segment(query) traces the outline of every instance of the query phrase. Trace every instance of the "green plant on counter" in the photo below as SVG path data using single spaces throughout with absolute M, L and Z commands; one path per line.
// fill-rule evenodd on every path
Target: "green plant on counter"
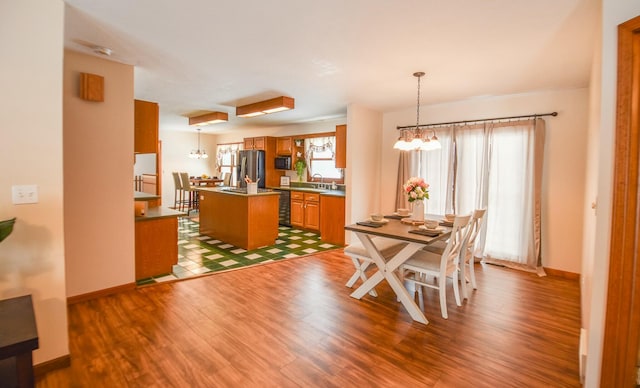
M 295 162 L 294 167 L 298 176 L 299 181 L 302 181 L 302 178 L 304 173 L 307 166 L 305 160 L 302 158 L 300 158 Z
M 11 234 L 16 219 L 15 217 L 13 218 L 8 220 L 0 221 L 0 242 L 2 241 Z

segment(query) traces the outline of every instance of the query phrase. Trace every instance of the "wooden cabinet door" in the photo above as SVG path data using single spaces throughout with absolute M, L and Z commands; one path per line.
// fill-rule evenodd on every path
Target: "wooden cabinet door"
M 319 230 L 320 226 L 320 207 L 319 202 L 305 202 L 305 228 L 315 230 Z
M 291 225 L 300 227 L 304 227 L 304 201 L 292 199 L 290 209 L 290 221 Z
M 266 141 L 265 137 L 256 137 L 258 138 L 253 138 L 253 149 L 258 150 L 265 150 L 265 145 L 266 147 L 265 141 Z
M 330 243 L 338 245 L 345 245 L 345 232 L 344 228 L 345 222 L 345 198 L 343 197 L 324 195 L 320 195 L 320 228 L 321 240 Z
M 244 141 L 244 149 L 247 150 L 252 150 L 254 146 L 254 139 L 252 138 L 245 138 Z
M 157 103 L 139 100 L 134 100 L 134 153 L 156 153 L 158 148 L 158 134 L 159 108 Z
M 277 138 L 276 154 L 279 155 L 291 155 L 292 153 L 292 138 L 290 137 L 285 137 L 281 138 Z
M 336 133 L 336 140 L 335 163 L 335 168 L 346 168 L 346 125 L 337 125 L 335 135 Z

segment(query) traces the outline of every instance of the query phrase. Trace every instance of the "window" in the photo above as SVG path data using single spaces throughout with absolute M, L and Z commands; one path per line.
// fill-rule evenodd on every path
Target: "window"
M 310 180 L 317 174 L 321 176 L 324 182 L 330 182 L 334 181 L 341 184 L 343 180 L 343 173 L 341 169 L 335 167 L 335 136 L 326 136 L 324 137 L 315 137 L 305 139 L 305 156 L 307 163 L 308 180 Z
M 229 144 L 222 144 L 218 145 L 217 150 L 217 170 L 221 178 L 224 178 L 225 173 L 229 173 L 231 177 L 230 184 L 235 185 L 237 179 L 235 176 L 235 169 L 237 162 L 237 151 L 242 148 L 242 143 L 231 143 Z
M 530 268 L 540 267 L 540 244 L 539 189 L 535 190 L 541 172 L 544 131 L 544 120 L 537 119 L 469 125 L 441 128 L 436 131 L 443 146 L 441 150 L 416 152 L 411 171 L 424 178 L 430 185 L 430 198 L 426 204 L 426 212 L 433 214 L 455 213 L 468 214 L 475 209 L 487 208 L 481 240 L 483 259 L 509 265 L 513 263 Z

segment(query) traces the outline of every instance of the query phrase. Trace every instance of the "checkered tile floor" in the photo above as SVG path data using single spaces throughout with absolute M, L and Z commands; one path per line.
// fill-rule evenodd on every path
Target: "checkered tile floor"
M 338 246 L 320 241 L 319 234 L 294 228 L 279 226 L 279 236 L 274 245 L 264 247 L 249 251 L 200 234 L 199 229 L 199 223 L 183 216 L 178 222 L 178 264 L 173 266 L 173 273 L 151 278 L 138 280 L 136 285 L 143 285 L 198 276 L 204 274 L 243 267 L 285 259 L 298 257 L 337 248 Z

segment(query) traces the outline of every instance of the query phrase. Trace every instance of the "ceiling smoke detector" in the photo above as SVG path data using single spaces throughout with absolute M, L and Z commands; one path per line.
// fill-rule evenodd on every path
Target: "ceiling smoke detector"
M 109 48 L 100 46 L 94 46 L 93 49 L 94 52 L 105 56 L 111 56 L 112 52 L 113 51 Z

